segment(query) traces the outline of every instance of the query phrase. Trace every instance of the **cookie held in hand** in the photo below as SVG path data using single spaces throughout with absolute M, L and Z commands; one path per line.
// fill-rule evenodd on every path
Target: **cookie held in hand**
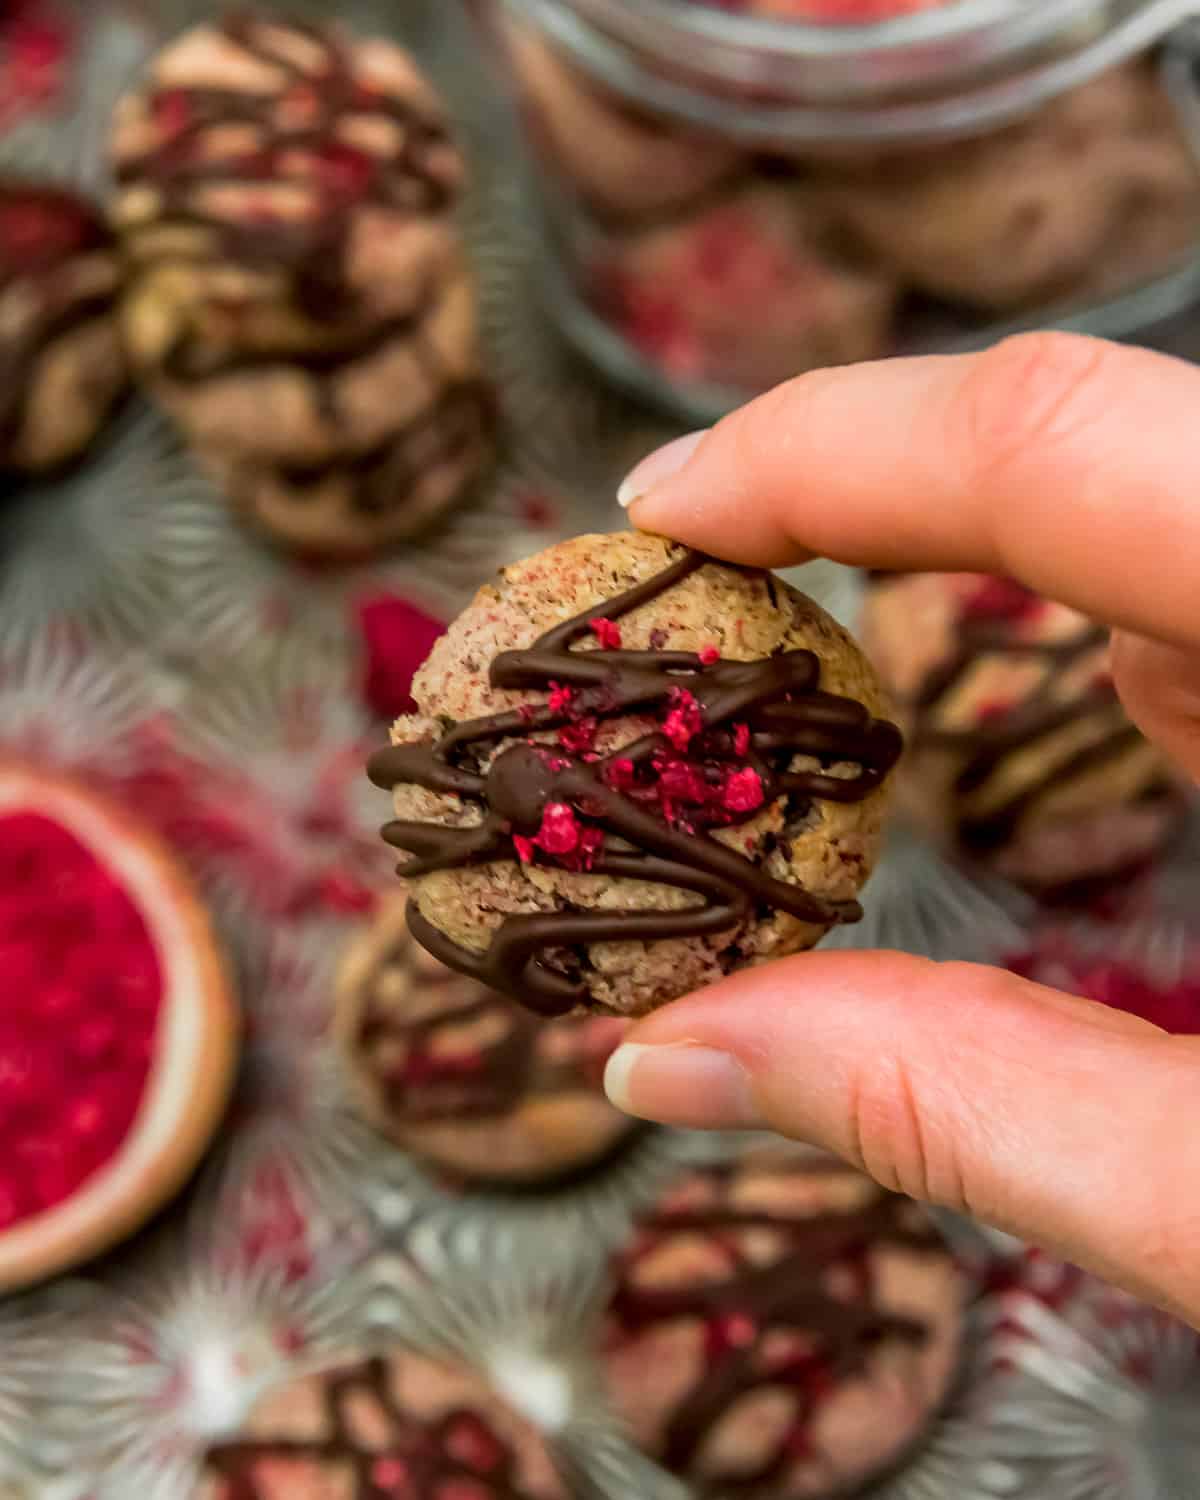
M 372 759 L 371 778 L 393 791 L 397 817 L 383 837 L 410 856 L 399 868 L 411 886 L 409 929 L 440 960 L 548 1015 L 585 1007 L 626 1015 L 639 1015 L 737 969 L 813 946 L 831 926 L 860 916 L 856 895 L 873 865 L 887 796 L 884 783 L 902 748 L 873 671 L 848 635 L 813 602 L 763 571 L 732 567 L 657 537 L 622 533 L 575 538 L 504 570 L 450 627 L 413 681 L 418 712 L 395 722 L 392 746 Z

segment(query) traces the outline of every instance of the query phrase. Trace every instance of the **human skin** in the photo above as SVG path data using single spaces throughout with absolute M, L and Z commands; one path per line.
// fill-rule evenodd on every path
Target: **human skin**
M 1113 626 L 1112 672 L 1127 711 L 1194 778 L 1200 778 L 1200 465 L 1200 371 L 1167 357 L 1058 333 L 1015 337 L 982 354 L 897 360 L 806 374 L 644 461 L 621 488 L 634 523 L 740 563 L 784 567 L 819 555 L 862 567 L 1003 573 Z M 816 952 L 740 973 L 643 1020 L 609 1062 L 607 1084 L 613 1101 L 638 1116 L 701 1128 L 764 1126 L 835 1151 L 888 1187 L 977 1217 L 1065 1256 L 1200 1326 L 1200 1140 L 1189 1125 L 1200 1084 L 1200 1038 L 1171 1037 L 1149 1023 L 994 969 L 896 954 Z

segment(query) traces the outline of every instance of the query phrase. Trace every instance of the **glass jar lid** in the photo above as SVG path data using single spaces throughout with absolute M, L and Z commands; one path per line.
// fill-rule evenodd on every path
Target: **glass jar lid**
M 587 72 L 631 101 L 749 144 L 866 142 L 884 139 L 929 139 L 983 131 L 1013 119 L 1160 41 L 1175 25 L 1200 13 L 1200 0 L 955 0 L 865 24 L 770 17 L 693 0 L 507 0 L 509 8 L 533 21 Z

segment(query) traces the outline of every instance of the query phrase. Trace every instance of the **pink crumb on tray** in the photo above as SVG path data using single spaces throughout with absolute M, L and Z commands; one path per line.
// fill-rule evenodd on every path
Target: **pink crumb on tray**
M 402 597 L 391 594 L 377 594 L 364 599 L 358 603 L 357 616 L 365 653 L 363 692 L 369 708 L 381 718 L 390 720 L 416 709 L 410 693 L 413 676 L 428 655 L 434 643 L 445 631 L 445 622 L 432 616 Z

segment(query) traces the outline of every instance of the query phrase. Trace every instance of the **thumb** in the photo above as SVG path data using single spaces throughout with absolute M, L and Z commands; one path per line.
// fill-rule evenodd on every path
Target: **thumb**
M 656 1013 L 638 1025 L 610 1061 L 605 1083 L 615 1103 L 638 1116 L 691 1127 L 763 1128 L 822 1146 L 854 1163 L 888 1188 L 961 1211 L 1048 1248 L 1200 1323 L 1200 1145 L 1189 1125 L 1200 1082 L 1200 1039 L 1170 1037 L 1146 1022 L 996 970 L 885 953 L 813 953 L 753 969 Z

